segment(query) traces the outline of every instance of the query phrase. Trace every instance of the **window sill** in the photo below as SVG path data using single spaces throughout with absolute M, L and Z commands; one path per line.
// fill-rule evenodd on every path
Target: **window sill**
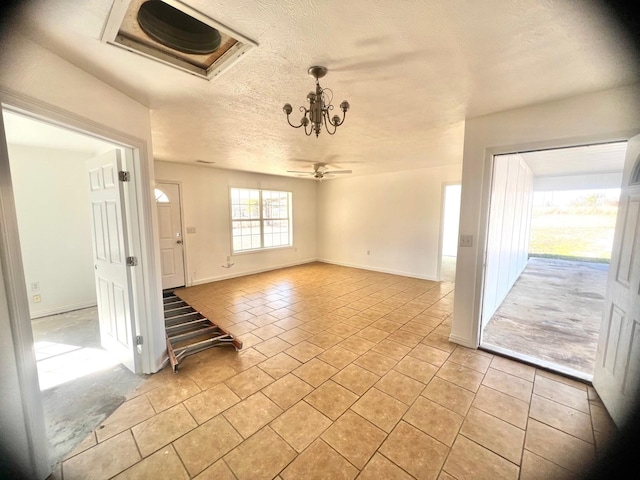
M 247 250 L 240 251 L 231 253 L 231 256 L 238 256 L 252 254 L 262 253 L 275 251 L 286 250 L 292 250 L 296 251 L 297 249 L 295 246 L 291 245 L 290 246 L 286 246 L 270 247 L 257 249 Z

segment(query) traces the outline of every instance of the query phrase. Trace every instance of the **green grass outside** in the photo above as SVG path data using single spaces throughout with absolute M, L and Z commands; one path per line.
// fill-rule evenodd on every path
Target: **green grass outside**
M 567 258 L 609 260 L 611 255 L 616 218 L 616 209 L 593 209 L 582 212 L 572 213 L 565 211 L 539 208 L 534 210 L 531 228 L 529 254 L 536 256 L 546 256 Z

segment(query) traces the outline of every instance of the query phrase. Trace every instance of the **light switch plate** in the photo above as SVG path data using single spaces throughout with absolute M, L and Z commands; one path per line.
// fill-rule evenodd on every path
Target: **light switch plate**
M 473 244 L 473 236 L 471 235 L 460 235 L 459 242 L 459 246 L 462 247 L 471 247 Z

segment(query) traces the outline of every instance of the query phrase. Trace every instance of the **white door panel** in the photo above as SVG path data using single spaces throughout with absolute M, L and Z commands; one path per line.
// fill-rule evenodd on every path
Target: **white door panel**
M 134 322 L 130 267 L 126 263 L 128 249 L 123 184 L 119 181 L 118 172 L 122 170 L 121 150 L 114 150 L 93 158 L 87 162 L 88 179 L 90 195 L 95 274 L 101 339 L 102 346 L 117 357 L 125 366 L 135 373 L 138 371 L 138 355 L 135 343 L 135 322 Z
M 635 182 L 632 173 L 640 160 L 640 136 L 635 136 L 628 143 L 622 187 L 608 279 L 604 313 L 600 334 L 593 381 L 594 386 L 615 422 L 621 426 L 635 404 L 640 372 L 640 182 Z
M 157 195 L 156 202 L 157 207 L 161 262 L 162 288 L 167 289 L 185 286 L 184 259 L 180 195 L 180 185 L 173 183 L 157 182 L 156 188 L 162 193 Z

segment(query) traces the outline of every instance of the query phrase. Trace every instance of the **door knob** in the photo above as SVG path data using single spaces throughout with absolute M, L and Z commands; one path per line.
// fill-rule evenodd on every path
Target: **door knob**
M 181 245 L 182 243 L 183 245 L 183 241 L 181 240 L 177 240 L 177 242 L 176 243 Z

